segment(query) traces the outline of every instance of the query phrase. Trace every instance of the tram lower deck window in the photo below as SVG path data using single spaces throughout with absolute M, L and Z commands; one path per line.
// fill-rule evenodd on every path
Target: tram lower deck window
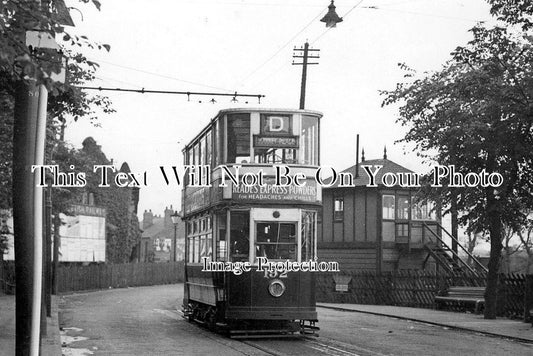
M 296 223 L 261 222 L 258 222 L 256 226 L 257 235 L 256 244 L 256 257 L 265 257 L 269 259 L 296 260 L 297 258 L 296 227 Z
M 249 235 L 249 223 L 250 215 L 249 211 L 230 211 L 230 233 L 231 251 L 231 255 L 232 261 L 247 261 L 249 257 L 249 248 L 250 244 Z

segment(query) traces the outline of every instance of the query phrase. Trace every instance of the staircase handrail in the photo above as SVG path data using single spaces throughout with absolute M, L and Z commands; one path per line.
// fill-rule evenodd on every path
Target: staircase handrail
M 485 273 L 488 273 L 488 269 L 476 258 L 466 249 L 464 247 L 460 242 L 439 223 L 437 223 L 441 230 L 445 232 L 452 240 L 456 242 L 459 247 L 473 260 Z
M 443 241 L 440 236 L 430 229 L 428 225 L 424 222 L 422 222 L 425 227 L 438 239 L 440 243 L 450 250 L 453 256 L 456 256 L 458 260 L 472 272 L 472 273 L 477 274 L 477 272 L 473 269 L 464 261 L 460 258 L 461 257 Z M 489 271 L 485 267 L 460 244 L 452 235 L 438 223 L 436 225 L 455 241 L 467 254 L 486 274 Z

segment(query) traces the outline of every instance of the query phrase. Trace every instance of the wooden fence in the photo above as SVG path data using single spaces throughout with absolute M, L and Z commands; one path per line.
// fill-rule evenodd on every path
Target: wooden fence
M 434 308 L 434 296 L 445 293 L 449 286 L 485 286 L 486 280 L 482 277 L 466 274 L 436 274 L 423 271 L 402 271 L 395 273 L 356 272 L 349 274 L 341 274 L 317 273 L 316 295 L 319 302 L 391 305 L 426 308 Z M 58 271 L 58 293 L 78 291 L 163 284 L 183 282 L 183 262 L 169 263 L 104 264 L 83 266 L 61 266 Z M 526 276 L 521 274 L 501 274 L 500 279 L 500 287 L 498 295 L 499 315 L 511 317 L 526 317 L 523 311 L 533 305 L 533 277 L 529 276 L 529 286 L 526 286 Z M 4 263 L 4 280 L 7 293 L 14 293 L 14 264 L 10 261 Z M 336 291 L 336 281 L 348 284 L 348 292 Z M 525 298 L 529 300 L 525 306 Z M 526 296 L 526 289 L 530 295 Z
M 183 262 L 168 262 L 166 263 L 140 263 L 118 264 L 99 264 L 84 266 L 62 266 L 58 269 L 57 280 L 58 293 L 72 292 L 75 291 L 142 286 L 176 283 L 183 282 Z
M 349 274 L 338 275 L 322 273 L 317 274 L 316 294 L 318 302 L 367 304 L 380 305 L 391 305 L 434 309 L 434 297 L 445 293 L 450 286 L 486 286 L 486 278 L 473 275 L 460 273 L 454 274 L 436 274 L 423 271 L 401 271 L 394 273 L 356 272 Z M 500 289 L 498 294 L 499 316 L 524 317 L 525 275 L 517 274 L 500 275 Z M 336 282 L 348 283 L 348 291 L 336 291 Z

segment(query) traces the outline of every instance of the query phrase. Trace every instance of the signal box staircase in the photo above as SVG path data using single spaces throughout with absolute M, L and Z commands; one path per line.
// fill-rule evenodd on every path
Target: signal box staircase
M 472 262 L 469 264 L 454 251 L 453 251 L 451 247 L 443 241 L 442 237 L 434 231 L 425 223 L 423 223 L 425 229 L 431 233 L 436 240 L 436 242 L 427 242 L 424 246 L 428 253 L 423 265 L 425 265 L 430 256 L 434 259 L 439 267 L 451 273 L 468 272 L 478 276 L 483 276 L 485 277 L 488 271 L 486 267 L 481 264 L 458 240 L 439 224 L 438 223 L 438 228 L 447 235 L 457 244 L 458 248 L 462 249 Z

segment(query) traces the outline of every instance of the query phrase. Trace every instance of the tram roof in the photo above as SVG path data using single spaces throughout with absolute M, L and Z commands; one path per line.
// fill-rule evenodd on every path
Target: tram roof
M 195 137 L 186 144 L 183 150 L 185 150 L 194 142 L 206 132 L 212 125 L 217 120 L 222 116 L 229 113 L 244 113 L 248 112 L 271 113 L 289 113 L 293 114 L 297 113 L 314 115 L 315 116 L 322 117 L 323 113 L 318 111 L 312 110 L 302 109 L 280 108 L 247 108 L 235 108 L 221 109 L 209 122 Z

